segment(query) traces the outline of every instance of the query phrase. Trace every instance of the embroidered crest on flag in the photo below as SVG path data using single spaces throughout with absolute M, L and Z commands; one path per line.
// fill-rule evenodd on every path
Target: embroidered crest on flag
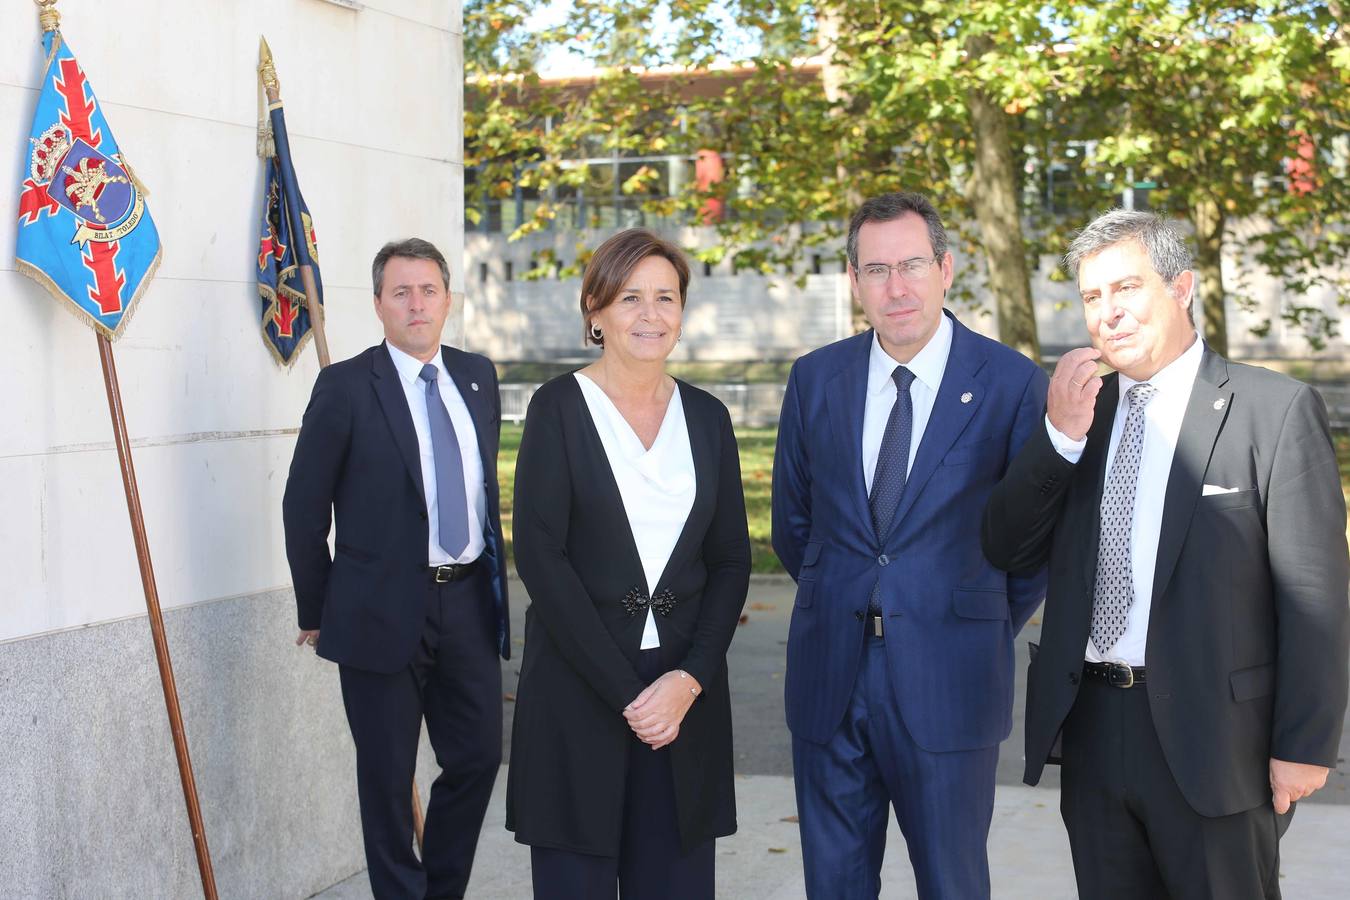
M 47 60 L 29 139 L 27 176 L 20 185 L 16 255 L 19 270 L 36 280 L 98 331 L 116 339 L 161 260 L 161 242 L 145 201 L 146 194 L 120 151 L 82 68 L 58 31 L 49 31 L 42 36 Z

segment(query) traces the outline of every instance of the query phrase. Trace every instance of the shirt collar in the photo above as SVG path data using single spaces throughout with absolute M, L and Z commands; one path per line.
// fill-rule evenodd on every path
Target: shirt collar
M 394 346 L 386 340 L 385 345 L 392 361 L 400 377 L 409 384 L 417 387 L 420 383 L 420 374 L 425 364 L 419 360 Z M 438 382 L 445 370 L 442 355 L 439 353 L 429 362 L 438 369 Z
M 893 384 L 892 375 L 897 365 L 904 365 L 918 380 L 936 394 L 941 382 L 950 351 L 953 337 L 953 327 L 947 315 L 943 311 L 937 330 L 929 340 L 908 363 L 900 363 L 889 355 L 882 347 L 874 331 L 869 358 L 868 394 L 877 394 Z
M 1187 397 L 1198 372 L 1203 351 L 1203 342 L 1197 331 L 1195 338 L 1189 347 L 1177 358 L 1146 381 L 1158 391 L 1158 397 L 1173 396 L 1184 390 Z M 1140 382 L 1133 379 L 1123 373 L 1119 373 L 1119 395 L 1121 402 L 1125 401 L 1128 390 Z

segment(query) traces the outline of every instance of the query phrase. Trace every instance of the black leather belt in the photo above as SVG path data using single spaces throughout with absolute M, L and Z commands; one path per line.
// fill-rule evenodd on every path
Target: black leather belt
M 1146 679 L 1146 671 L 1144 667 L 1133 667 L 1119 662 L 1085 662 L 1083 669 L 1084 676 L 1098 680 L 1119 688 L 1128 688 L 1145 683 Z
M 478 559 L 467 563 L 459 564 L 448 564 L 431 567 L 428 570 L 433 582 L 440 584 L 458 581 L 471 575 L 478 565 Z

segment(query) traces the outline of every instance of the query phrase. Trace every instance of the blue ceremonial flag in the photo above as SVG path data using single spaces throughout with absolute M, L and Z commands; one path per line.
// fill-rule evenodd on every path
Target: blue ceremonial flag
M 312 331 L 300 266 L 311 266 L 318 303 L 322 305 L 322 286 L 318 265 L 316 235 L 308 209 L 300 192 L 291 159 L 282 105 L 279 101 L 270 105 L 270 120 L 276 155 L 265 158 L 264 200 L 257 263 L 263 337 L 276 359 L 285 366 L 294 362 Z
M 161 242 L 145 201 L 146 194 L 121 152 L 83 71 L 58 30 L 49 30 L 43 36 L 46 64 L 29 139 L 28 168 L 20 183 L 16 259 L 20 271 L 42 284 L 52 295 L 65 301 L 82 319 L 112 340 L 118 336 L 161 260 Z

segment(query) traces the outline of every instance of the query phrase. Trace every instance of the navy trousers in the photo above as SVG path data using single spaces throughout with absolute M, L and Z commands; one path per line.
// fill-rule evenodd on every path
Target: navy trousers
M 626 900 L 713 900 L 715 876 L 714 840 L 707 840 L 682 855 L 676 816 L 675 789 L 668 748 L 655 751 L 634 736 L 630 736 L 621 845 L 619 857 L 599 856 L 552 848 L 531 846 L 531 862 L 534 900 L 614 900 L 616 893 Z M 637 674 L 650 683 L 666 670 L 660 663 L 660 650 L 642 651 Z
M 502 732 L 501 670 L 495 647 L 495 623 L 485 566 L 481 567 L 462 581 L 433 585 L 428 579 L 427 612 L 421 642 L 409 667 L 394 674 L 371 673 L 342 665 L 340 672 L 343 700 L 356 749 L 358 794 L 369 877 L 375 899 L 464 897 L 484 815 L 501 760 Z M 441 772 L 432 784 L 425 818 L 422 862 L 414 854 L 411 791 L 423 718 Z
M 998 746 L 958 752 L 930 752 L 917 745 L 905 726 L 891 685 L 884 637 L 866 636 L 863 657 L 845 718 L 828 743 L 821 745 L 793 737 L 794 772 L 807 895 L 815 900 L 875 900 L 879 895 L 888 818 L 891 806 L 906 841 L 919 895 L 923 900 L 989 898 L 990 888 L 986 843 L 992 815 Z

